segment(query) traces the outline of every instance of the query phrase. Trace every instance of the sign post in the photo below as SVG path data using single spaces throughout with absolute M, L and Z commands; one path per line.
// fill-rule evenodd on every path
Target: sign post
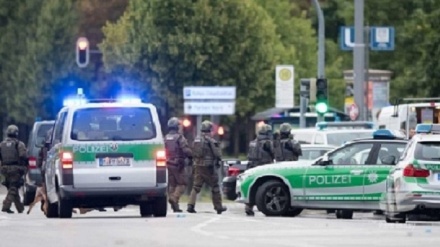
M 276 65 L 276 87 L 275 108 L 282 108 L 289 109 L 294 107 L 294 65 Z
M 369 38 L 369 42 L 365 39 L 360 41 L 355 41 L 357 28 L 356 30 L 354 26 L 342 26 L 340 29 L 340 37 L 339 41 L 341 50 L 348 51 L 356 50 L 358 53 L 356 57 L 353 61 L 354 62 L 353 81 L 354 81 L 352 90 L 353 90 L 354 101 L 358 107 L 360 120 L 367 120 L 368 113 L 368 109 L 364 92 L 368 91 L 368 83 L 369 79 L 365 80 L 365 75 L 360 72 L 364 69 L 358 66 L 365 67 L 366 78 L 369 78 L 368 58 L 370 50 L 375 51 L 393 51 L 395 48 L 395 32 L 394 27 L 387 26 L 381 27 L 371 26 L 373 27 L 364 27 L 365 36 Z M 365 55 L 359 50 L 364 49 L 365 51 Z M 358 25 L 361 20 L 357 20 Z M 362 34 L 357 36 L 363 36 Z

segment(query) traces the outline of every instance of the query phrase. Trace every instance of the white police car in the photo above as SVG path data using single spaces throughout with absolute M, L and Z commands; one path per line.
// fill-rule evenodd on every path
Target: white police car
M 336 218 L 352 219 L 354 211 L 371 211 L 380 210 L 379 203 L 381 196 L 386 191 L 386 179 L 390 171 L 394 168 L 396 159 L 401 155 L 407 143 L 402 133 L 394 133 L 388 130 L 378 130 L 373 133 L 373 138 L 367 138 L 348 142 L 336 149 L 327 153 L 313 162 L 313 164 L 298 162 L 283 162 L 261 166 L 247 170 L 238 176 L 236 188 L 237 202 L 255 204 L 262 213 L 268 216 L 296 216 L 304 209 L 319 209 L 336 210 Z
M 112 207 L 122 207 L 130 204 L 139 205 L 141 217 L 151 215 L 162 217 L 167 215 L 167 175 L 163 137 L 156 107 L 151 104 L 143 103 L 139 100 L 97 100 L 75 99 L 68 102 L 66 106 L 60 110 L 55 123 L 51 146 L 46 163 L 45 181 L 49 205 L 46 217 L 72 218 L 72 208 L 78 207 L 87 208 Z
M 397 165 L 390 173 L 387 179 L 387 189 L 382 199 L 381 205 L 386 215 L 386 222 L 393 222 L 404 223 L 409 215 L 418 214 L 436 216 L 440 215 L 440 124 L 419 124 L 416 128 L 416 133 L 406 147 Z

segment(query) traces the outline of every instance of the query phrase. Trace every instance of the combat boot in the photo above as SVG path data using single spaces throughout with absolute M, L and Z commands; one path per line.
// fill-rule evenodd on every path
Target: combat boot
M 194 208 L 194 205 L 188 205 L 187 210 L 187 212 L 192 213 L 197 213 Z
M 245 208 L 245 212 L 247 216 L 254 216 L 255 214 L 252 208 L 253 208 L 253 207 L 247 204 L 246 204 Z
M 10 209 L 2 209 L 2 212 L 5 212 L 9 214 L 13 214 L 15 212 Z
M 174 213 L 181 212 L 183 211 L 179 208 L 179 207 L 178 203 L 175 202 L 171 200 L 169 200 L 169 202 Z
M 223 214 L 221 213 L 227 211 L 227 207 L 223 206 L 221 208 L 217 209 L 216 208 L 217 214 Z

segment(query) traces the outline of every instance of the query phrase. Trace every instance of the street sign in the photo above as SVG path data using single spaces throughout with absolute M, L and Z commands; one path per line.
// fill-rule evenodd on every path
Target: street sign
M 356 104 L 353 103 L 349 108 L 349 115 L 351 120 L 353 121 L 357 119 L 359 115 L 359 109 Z
M 341 50 L 347 50 L 345 51 L 352 50 L 355 44 L 355 33 L 354 28 L 353 26 L 349 27 L 347 26 L 344 26 L 340 27 L 340 40 L 339 38 Z
M 191 115 L 231 115 L 235 114 L 235 102 L 233 101 L 220 102 L 218 101 L 208 101 L 204 102 L 200 101 L 199 102 L 195 101 L 191 101 L 189 102 L 184 102 L 184 114 Z
M 294 107 L 294 65 L 276 65 L 276 87 L 275 108 L 287 108 L 289 109 Z
M 395 49 L 395 37 L 394 28 L 392 27 L 370 27 L 370 49 L 372 50 L 385 51 L 391 51 Z
M 184 87 L 183 92 L 185 101 L 186 100 L 222 100 L 235 100 L 236 98 L 236 87 L 234 86 L 192 86 L 188 87 Z

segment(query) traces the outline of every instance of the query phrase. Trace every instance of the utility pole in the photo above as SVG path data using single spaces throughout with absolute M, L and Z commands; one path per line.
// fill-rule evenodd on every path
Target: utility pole
M 323 13 L 319 3 L 318 0 L 313 0 L 314 7 L 315 7 L 317 12 L 318 18 L 318 68 L 317 66 L 318 79 L 322 79 L 325 78 L 325 22 Z M 318 115 L 318 121 L 322 121 L 324 120 L 324 116 L 319 114 Z
M 354 96 L 355 102 L 358 107 L 359 111 L 359 121 L 366 121 L 367 117 L 366 116 L 365 97 L 364 90 L 368 90 L 365 86 L 365 54 L 364 31 L 364 0 L 354 0 L 355 8 L 354 20 L 355 24 L 355 40 L 353 50 L 353 63 L 354 71 L 353 75 L 354 83 Z

